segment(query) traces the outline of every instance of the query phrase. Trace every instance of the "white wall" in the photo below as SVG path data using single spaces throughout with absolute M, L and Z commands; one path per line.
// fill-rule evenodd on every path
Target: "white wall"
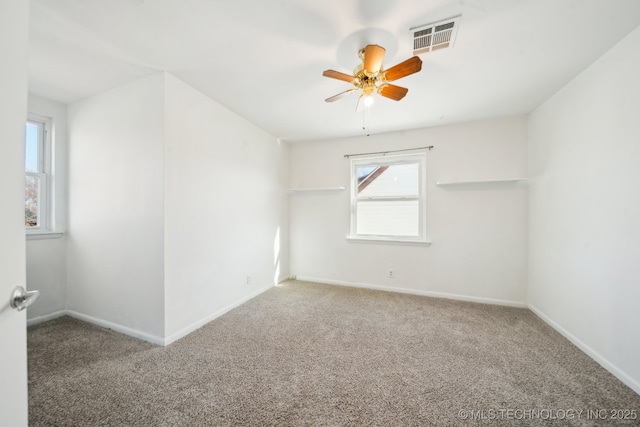
M 67 239 L 68 245 L 68 309 L 77 314 L 126 328 L 146 339 L 161 342 L 164 335 L 163 248 L 163 158 L 164 80 L 162 74 L 157 74 L 69 105 L 69 214 Z
M 156 343 L 169 343 L 272 286 L 288 275 L 287 218 L 288 147 L 276 139 L 169 74 L 158 74 L 73 104 L 69 108 L 69 172 L 68 283 L 67 304 L 71 314 Z
M 527 227 L 527 186 L 520 184 L 488 184 L 484 185 L 436 186 L 436 181 L 480 180 L 526 177 L 526 119 L 522 117 L 510 118 L 352 138 L 298 143 L 292 144 L 290 156 L 290 187 L 297 188 L 345 186 L 347 190 L 340 192 L 293 193 L 290 197 L 290 272 L 300 278 L 340 284 L 360 285 L 423 294 L 519 305 L 524 305 L 526 289 Z M 433 242 L 431 246 L 346 242 L 349 229 L 349 161 L 342 156 L 347 154 L 420 147 L 435 145 L 427 155 L 427 234 Z M 387 278 L 388 269 L 395 270 L 395 278 Z
M 531 308 L 563 332 L 584 350 L 640 393 L 640 285 L 640 260 L 638 246 L 640 239 L 640 51 L 640 28 L 638 28 L 531 114 L 529 124 L 530 230 L 529 281 L 528 298 Z
M 40 291 L 40 296 L 37 302 L 28 308 L 28 317 L 30 321 L 59 313 L 65 309 L 66 285 L 66 242 L 64 236 L 56 236 L 44 239 L 39 236 L 28 236 L 26 245 L 27 283 L 29 289 L 36 289 Z M 30 94 L 28 100 L 28 109 L 31 113 L 50 118 L 52 122 L 52 164 L 53 190 L 55 202 L 53 208 L 53 231 L 62 232 L 66 231 L 67 191 L 67 142 L 68 138 L 67 125 L 67 106 L 35 95 Z
M 288 151 L 278 140 L 171 75 L 166 74 L 165 135 L 165 286 L 166 332 L 169 341 L 176 339 L 231 307 L 272 286 L 288 274 L 287 198 L 286 194 Z M 247 284 L 247 275 L 251 275 L 251 283 Z

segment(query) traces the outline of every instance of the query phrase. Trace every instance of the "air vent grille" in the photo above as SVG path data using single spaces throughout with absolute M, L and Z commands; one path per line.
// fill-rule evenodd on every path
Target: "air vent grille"
M 425 25 L 411 29 L 413 36 L 413 54 L 417 55 L 440 49 L 453 47 L 460 21 L 461 16 L 457 16 L 449 19 Z

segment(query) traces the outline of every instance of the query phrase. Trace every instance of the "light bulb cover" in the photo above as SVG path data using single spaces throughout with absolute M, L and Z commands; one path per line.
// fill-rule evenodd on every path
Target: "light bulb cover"
M 365 95 L 363 98 L 363 102 L 366 107 L 370 107 L 373 104 L 374 100 L 373 96 L 369 95 Z

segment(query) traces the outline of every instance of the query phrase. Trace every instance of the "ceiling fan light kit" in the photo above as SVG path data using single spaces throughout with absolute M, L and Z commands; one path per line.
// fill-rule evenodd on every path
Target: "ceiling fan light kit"
M 414 56 L 386 70 L 382 69 L 382 63 L 386 50 L 378 45 L 368 45 L 357 53 L 362 62 L 355 69 L 352 75 L 332 70 L 323 71 L 323 76 L 351 83 L 356 87 L 326 99 L 325 102 L 333 102 L 359 90 L 361 93 L 360 98 L 367 108 L 373 103 L 373 95 L 377 93 L 384 97 L 397 101 L 405 97 L 409 89 L 388 83 L 421 71 L 422 63 L 419 57 Z
M 363 95 L 363 102 L 365 106 L 365 107 L 369 107 L 373 104 L 374 100 L 373 96 L 369 95 Z

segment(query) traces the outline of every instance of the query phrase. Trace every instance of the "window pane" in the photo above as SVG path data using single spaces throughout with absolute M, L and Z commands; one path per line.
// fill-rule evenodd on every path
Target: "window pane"
M 35 176 L 25 176 L 25 227 L 35 227 L 39 226 L 38 209 L 39 195 L 40 179 Z
M 416 237 L 419 236 L 419 200 L 414 200 L 408 201 L 400 200 L 386 201 L 366 200 L 357 202 L 356 222 L 357 226 L 356 234 L 361 235 L 396 236 Z
M 32 172 L 39 172 L 39 163 L 40 165 L 39 152 L 40 147 L 39 140 L 39 136 L 40 126 L 33 123 L 26 123 L 25 134 L 25 171 Z
M 417 197 L 419 193 L 419 163 L 409 163 L 403 164 L 383 165 L 376 167 L 372 170 L 372 166 L 358 166 L 356 171 L 359 179 L 358 188 L 358 198 L 367 197 L 412 196 Z M 368 167 L 370 172 L 361 179 L 360 176 L 366 172 Z
M 373 172 L 379 167 L 376 166 L 358 166 L 356 169 L 358 184 L 359 184 Z

